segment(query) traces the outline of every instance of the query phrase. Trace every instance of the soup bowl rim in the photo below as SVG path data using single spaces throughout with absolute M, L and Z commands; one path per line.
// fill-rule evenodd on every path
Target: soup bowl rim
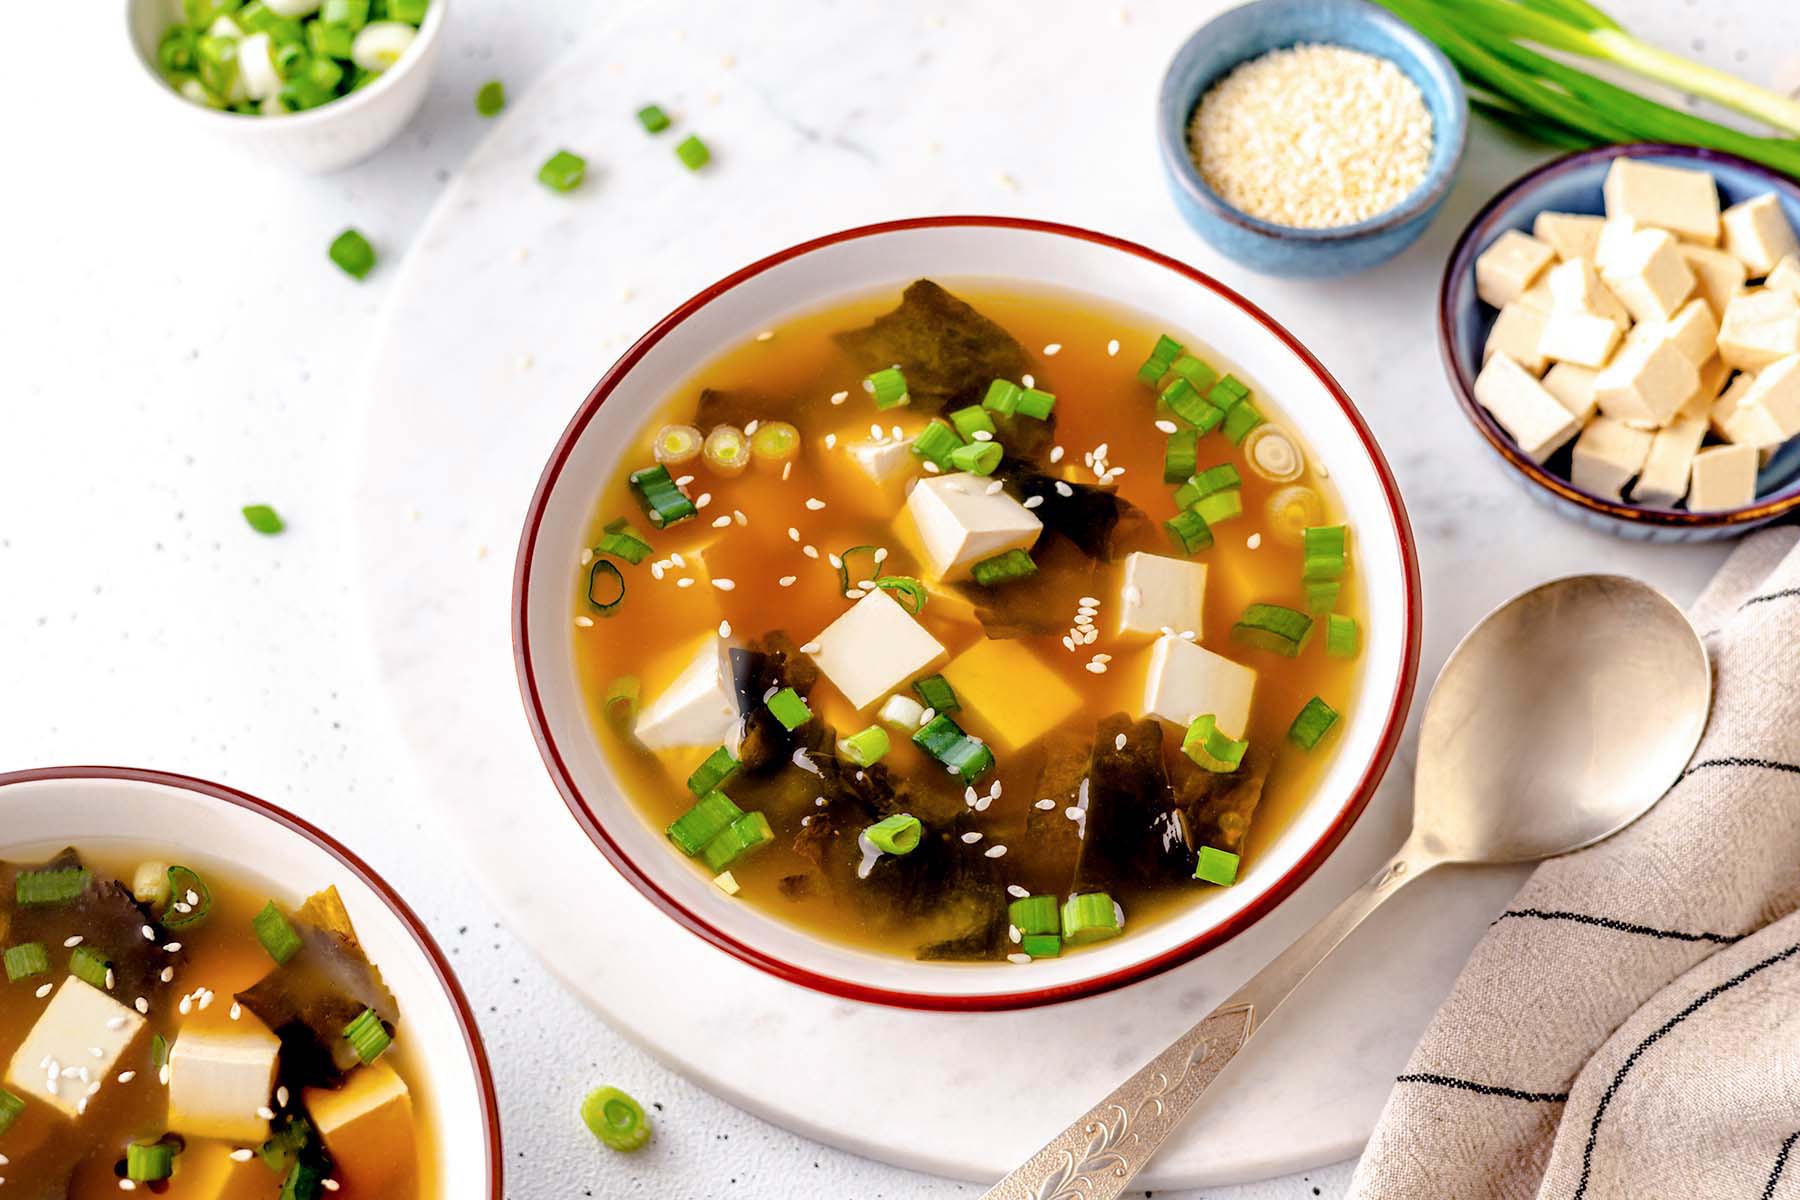
M 1398 748 L 1416 685 L 1422 635 L 1420 568 L 1415 540 L 1398 485 L 1368 426 L 1341 385 L 1291 332 L 1233 289 L 1203 271 L 1138 243 L 1078 226 L 1029 218 L 973 214 L 953 214 L 897 219 L 851 227 L 791 245 L 748 264 L 700 290 L 660 319 L 607 368 L 576 410 L 551 451 L 527 509 L 515 564 L 511 602 L 514 660 L 528 724 L 546 768 L 575 821 L 615 870 L 668 918 L 716 948 L 780 980 L 839 998 L 921 1011 L 984 1012 L 1022 1009 L 1100 994 L 1155 976 L 1221 945 L 1253 925 L 1295 891 L 1329 857 L 1363 813 Z M 1243 909 L 1211 924 L 1171 948 L 1100 975 L 1058 985 L 974 994 L 884 987 L 842 978 L 791 962 L 717 927 L 669 892 L 613 836 L 581 790 L 551 727 L 531 640 L 532 578 L 547 510 L 564 477 L 563 471 L 598 411 L 655 345 L 719 297 L 765 272 L 813 252 L 865 238 L 916 231 L 953 229 L 1025 232 L 1069 238 L 1144 259 L 1210 291 L 1264 327 L 1313 376 L 1351 424 L 1380 484 L 1403 568 L 1400 590 L 1405 627 L 1404 646 L 1393 693 L 1377 743 L 1345 805 L 1291 867 Z
M 490 1064 L 474 1010 L 446 955 L 417 914 L 399 893 L 365 861 L 331 835 L 297 815 L 239 789 L 201 778 L 152 768 L 105 765 L 63 765 L 0 772 L 0 797 L 12 786 L 48 782 L 102 781 L 145 784 L 160 788 L 186 792 L 257 815 L 318 848 L 341 865 L 386 906 L 414 942 L 432 972 L 460 1030 L 480 1101 L 479 1121 L 486 1141 L 487 1177 L 481 1193 L 493 1200 L 505 1199 L 503 1143 L 497 1095 Z M 158 835 L 166 841 L 182 842 L 178 835 Z

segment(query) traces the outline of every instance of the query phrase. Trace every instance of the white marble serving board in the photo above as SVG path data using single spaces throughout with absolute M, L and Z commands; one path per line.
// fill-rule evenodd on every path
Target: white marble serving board
M 1494 603 L 1545 577 L 1600 568 L 1638 574 L 1688 599 L 1724 550 L 1631 546 L 1563 522 L 1525 499 L 1468 428 L 1444 385 L 1433 332 L 1438 271 L 1461 223 L 1530 157 L 1477 128 L 1460 183 L 1426 239 L 1388 266 L 1348 280 L 1302 283 L 1262 279 L 1218 258 L 1180 222 L 1161 184 L 1152 120 L 1159 70 L 1178 41 L 1221 4 L 1004 6 L 975 19 L 924 17 L 912 4 L 840 5 L 803 30 L 784 6 L 733 6 L 728 38 L 712 5 L 674 0 L 614 12 L 540 85 L 516 100 L 443 197 L 397 279 L 368 375 L 366 449 L 358 496 L 367 605 L 380 667 L 438 818 L 462 840 L 473 875 L 514 930 L 618 1030 L 714 1092 L 783 1126 L 887 1162 L 975 1180 L 999 1176 L 1306 928 L 1398 844 L 1404 830 L 1413 743 L 1409 734 L 1385 786 L 1335 856 L 1278 910 L 1231 944 L 1156 979 L 1104 997 L 1030 1012 L 977 1016 L 916 1014 L 831 1000 L 775 981 L 683 933 L 617 876 L 575 827 L 543 771 L 520 710 L 509 641 L 510 570 L 522 513 L 548 450 L 593 381 L 629 341 L 680 300 L 749 259 L 820 232 L 877 219 L 934 212 L 996 212 L 1062 220 L 1137 239 L 1216 274 L 1290 326 L 1346 385 L 1388 451 L 1422 543 L 1427 618 L 1422 677 L 1429 681 L 1458 636 Z M 1265 1032 L 1142 1180 L 1155 1190 L 1267 1177 L 1354 1155 L 1367 1136 L 1392 1078 L 1474 942 L 1517 885 L 1518 872 L 1447 871 L 1416 886 L 1348 943 Z M 563 145 L 589 157 L 588 182 L 572 196 L 551 195 L 533 180 L 539 162 Z M 674 161 L 673 142 L 690 131 L 708 140 L 715 162 L 695 176 Z M 678 118 L 670 135 L 644 137 L 630 114 L 653 98 Z

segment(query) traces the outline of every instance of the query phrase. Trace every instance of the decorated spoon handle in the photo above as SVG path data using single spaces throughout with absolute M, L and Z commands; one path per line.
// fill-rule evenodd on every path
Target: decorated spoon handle
M 1235 993 L 988 1192 L 982 1200 L 1112 1200 L 1120 1195 L 1268 1016 L 1340 942 L 1401 886 L 1436 863 L 1409 844 L 1368 881 Z

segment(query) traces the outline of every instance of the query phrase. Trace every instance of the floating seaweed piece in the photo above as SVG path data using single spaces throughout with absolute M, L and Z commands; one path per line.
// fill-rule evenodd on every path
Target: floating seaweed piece
M 921 279 L 906 287 L 899 307 L 874 319 L 868 327 L 836 333 L 834 340 L 864 375 L 897 365 L 905 376 L 913 407 L 931 415 L 948 408 L 979 404 L 989 384 L 996 378 L 1017 380 L 1030 368 L 1024 348 L 1003 328 L 932 281 Z

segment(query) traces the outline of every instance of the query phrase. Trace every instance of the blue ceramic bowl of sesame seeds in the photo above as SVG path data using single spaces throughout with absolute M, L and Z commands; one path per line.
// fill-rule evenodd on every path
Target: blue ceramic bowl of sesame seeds
M 1468 100 L 1454 67 L 1434 45 L 1407 24 L 1368 0 L 1258 0 L 1227 12 L 1198 29 L 1176 53 L 1163 80 L 1158 107 L 1158 140 L 1168 185 L 1182 217 L 1217 251 L 1261 273 L 1296 277 L 1326 277 L 1359 272 L 1392 258 L 1418 238 L 1437 214 L 1449 191 L 1467 141 Z M 1267 221 L 1227 202 L 1205 179 L 1190 150 L 1190 126 L 1203 97 L 1236 68 L 1271 52 L 1306 45 L 1335 46 L 1372 55 L 1392 63 L 1417 88 L 1432 126 L 1431 144 L 1422 179 L 1395 204 L 1355 223 L 1314 227 Z

